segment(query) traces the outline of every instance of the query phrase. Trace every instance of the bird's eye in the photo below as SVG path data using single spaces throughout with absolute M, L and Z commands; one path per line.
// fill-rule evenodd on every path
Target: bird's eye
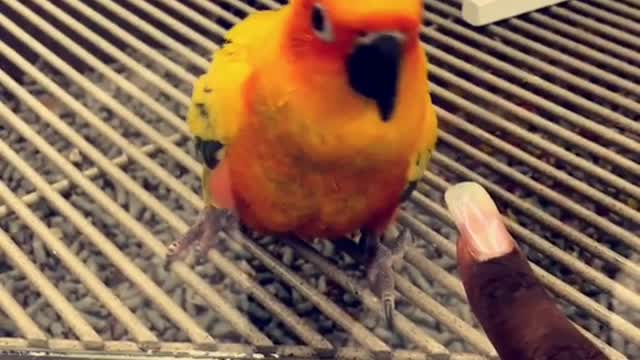
M 311 22 L 313 30 L 316 36 L 322 40 L 326 42 L 332 42 L 334 39 L 333 29 L 324 9 L 320 4 L 315 4 L 312 9 L 311 16 Z

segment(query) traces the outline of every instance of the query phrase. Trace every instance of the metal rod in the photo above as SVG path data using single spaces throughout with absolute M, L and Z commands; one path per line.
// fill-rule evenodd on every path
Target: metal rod
M 47 347 L 48 343 L 48 339 L 46 335 L 25 310 L 13 297 L 5 287 L 0 283 L 0 308 L 15 324 L 20 333 L 24 336 L 28 343 L 28 346 L 43 348 Z M 6 234 L 0 236 L 0 242 L 6 241 L 8 237 Z
M 41 196 L 36 190 L 21 197 L 21 201 L 30 206 L 41 200 Z M 72 185 L 68 179 L 64 179 L 52 184 L 52 188 L 56 191 L 62 193 L 68 190 Z M 114 165 L 122 168 L 130 163 L 129 158 L 125 155 L 121 155 L 111 160 Z M 93 179 L 102 174 L 100 169 L 96 167 L 92 167 L 82 172 L 84 176 L 90 179 Z M 153 145 L 146 145 L 140 149 L 143 154 L 148 155 L 152 155 L 159 150 L 157 146 Z M 0 205 L 0 219 L 6 216 L 12 211 L 5 205 Z M 169 137 L 169 140 L 175 143 L 183 137 L 177 133 Z
M 174 18 L 171 17 L 156 7 L 147 2 L 145 2 L 126 0 L 132 5 L 144 11 L 187 38 L 197 44 L 210 51 L 216 51 L 219 47 L 217 44 L 198 33 L 191 28 L 183 24 Z
M 172 320 L 184 331 L 189 335 L 192 341 L 204 347 L 210 347 L 215 344 L 214 340 L 205 332 L 196 323 L 184 310 L 177 306 L 169 296 L 158 286 L 74 207 L 51 187 L 31 166 L 22 159 L 6 144 L 0 142 L 0 154 L 26 177 L 49 203 L 57 209 L 94 245 L 132 282 Z M 139 238 L 149 237 L 154 241 L 159 242 L 117 204 L 92 182 L 82 176 L 76 168 L 59 154 L 42 138 L 14 114 L 4 105 L 0 103 L 0 115 L 29 140 L 54 163 L 76 184 L 100 203 L 105 205 L 105 211 L 109 211 L 113 217 L 138 230 L 133 234 Z M 0 71 L 0 80 L 6 83 L 8 77 L 5 73 Z
M 187 168 L 195 171 L 197 163 L 181 149 L 169 142 L 156 130 L 140 118 L 111 97 L 103 90 L 96 86 L 35 39 L 9 20 L 3 16 L 2 22 L 10 31 L 56 67 L 63 73 L 75 81 L 80 86 L 110 108 L 140 132 L 151 139 L 159 146 L 172 154 L 177 161 Z M 153 110 L 168 116 L 167 121 L 173 126 L 185 134 L 189 134 L 185 123 L 174 114 L 164 109 L 153 100 L 125 79 L 103 63 L 96 57 L 73 42 L 52 26 L 23 5 L 18 2 L 9 1 L 7 4 L 13 9 L 20 13 L 48 33 L 48 35 L 58 40 L 92 66 L 100 71 L 126 91 L 138 97 L 143 101 L 147 99 Z
M 585 27 L 587 27 L 594 32 L 619 43 L 621 45 L 625 45 L 631 48 L 639 49 L 640 47 L 636 37 L 629 33 L 615 28 L 598 21 L 580 15 L 560 7 L 550 7 L 550 12 L 562 18 Z
M 570 211 L 589 222 L 595 224 L 606 232 L 616 235 L 633 247 L 639 246 L 638 239 L 631 232 L 616 225 L 576 204 L 563 195 L 533 181 L 528 177 L 503 164 L 496 162 L 493 158 L 470 146 L 443 131 L 442 136 L 443 140 L 482 163 L 487 165 L 530 189 L 534 192 L 552 201 L 559 206 Z M 548 215 L 540 213 L 537 209 L 527 205 L 521 200 L 510 194 L 511 201 L 522 210 L 530 213 L 546 225 L 553 225 L 554 229 L 564 234 L 577 243 L 585 243 L 583 235 L 579 235 L 575 232 L 567 231 L 568 227 L 564 224 L 556 221 Z M 463 128 L 468 126 L 462 120 L 458 119 L 451 114 L 440 109 L 443 121 L 454 123 Z M 454 160 L 450 160 L 438 154 L 438 159 L 443 161 L 448 166 L 459 166 Z M 496 141 L 493 143 L 497 146 L 501 145 L 499 139 L 492 136 L 488 138 Z M 595 253 L 614 253 L 605 249 L 601 248 Z M 548 169 L 542 169 L 543 173 L 547 174 Z M 612 263 L 619 263 L 619 261 L 611 259 Z M 640 273 L 633 271 L 636 275 Z
M 143 347 L 149 349 L 155 349 L 159 347 L 157 338 L 136 316 L 121 300 L 117 298 L 109 288 L 67 247 L 63 241 L 55 236 L 51 231 L 4 183 L 0 182 L 0 195 L 19 217 L 45 244 L 49 249 L 51 253 L 56 255 L 67 268 L 93 294 L 94 298 L 101 302 L 128 331 L 132 337 Z
M 378 358 L 388 357 L 391 350 L 388 346 L 361 324 L 353 319 L 351 316 L 328 299 L 321 293 L 306 282 L 303 278 L 292 272 L 288 271 L 286 267 L 257 245 L 242 234 L 233 232 L 228 235 L 232 240 L 237 242 L 249 251 L 253 256 L 261 261 L 272 272 L 283 281 L 296 290 L 311 302 L 329 318 L 353 336 L 353 338 L 369 350 Z
M 118 221 L 160 258 L 164 258 L 167 248 L 138 222 L 92 182 L 82 176 L 80 172 L 63 158 L 41 138 L 27 126 L 12 114 L 6 114 L 7 119 L 42 151 L 55 163 L 60 165 L 61 170 Z M 105 239 L 103 234 L 92 227 L 86 228 L 87 223 L 80 222 L 79 230 L 92 232 L 94 244 L 124 273 L 128 273 L 131 279 L 152 301 L 156 301 L 167 317 L 175 321 L 177 325 L 181 324 L 184 331 L 192 335 L 194 341 L 206 346 L 209 338 L 181 308 L 176 307 L 172 300 L 109 241 Z M 191 286 L 241 334 L 258 346 L 271 346 L 271 341 L 261 333 L 243 316 L 182 262 L 172 264 L 172 268 L 185 282 Z M 161 214 L 172 224 L 186 230 L 187 226 L 174 216 L 167 209 L 104 157 L 100 160 L 105 170 L 117 174 L 122 182 L 135 190 L 142 201 L 156 206 L 148 206 Z M 24 93 L 24 100 L 45 118 L 56 119 L 43 106 Z M 49 196 L 48 200 L 56 206 L 63 206 L 50 200 L 63 198 L 47 184 Z M 13 81 L 0 71 L 0 81 L 9 83 Z M 67 214 L 78 212 L 73 208 L 64 208 Z M 17 165 L 21 171 L 26 170 Z M 87 221 L 82 218 L 76 221 Z M 18 87 L 17 92 L 22 92 Z
M 88 6 L 83 2 L 75 0 L 64 0 L 66 4 L 72 7 L 92 21 L 99 25 L 121 40 L 125 42 L 134 49 L 161 65 L 171 73 L 187 83 L 192 83 L 196 80 L 195 76 L 157 50 L 144 43 L 128 32 L 124 30 L 111 20 Z M 200 63 L 207 64 L 197 57 L 193 61 L 200 60 Z M 122 62 L 126 65 L 129 66 L 128 62 Z
M 586 31 L 582 29 L 571 26 L 566 23 L 540 13 L 532 13 L 524 17 L 528 20 L 533 20 L 533 24 L 515 19 L 513 19 L 509 22 L 516 28 L 521 31 L 527 32 L 533 29 L 537 29 L 544 30 L 544 39 L 550 43 L 562 48 L 562 50 L 590 60 L 607 68 L 636 79 L 640 79 L 640 69 L 636 66 L 631 65 L 629 62 L 640 63 L 640 59 L 636 57 L 637 52 Z
M 327 353 L 334 350 L 333 346 L 322 336 L 318 333 L 294 312 L 283 304 L 270 293 L 255 282 L 247 275 L 239 269 L 229 260 L 222 255 L 219 251 L 213 249 L 208 252 L 208 259 L 228 277 L 241 287 L 244 291 L 253 296 L 256 300 L 285 324 L 294 331 L 294 333 L 309 345 L 318 351 Z M 226 235 L 222 235 L 229 241 L 232 241 Z
M 4 42 L 0 41 L 0 49 L 6 57 L 10 59 L 17 65 L 28 73 L 47 90 L 62 100 L 63 103 L 78 114 L 92 126 L 121 149 L 141 166 L 146 169 L 183 198 L 192 204 L 196 206 L 200 203 L 200 197 L 170 174 L 121 135 L 61 88 L 54 82 L 43 74 L 11 48 L 7 46 Z M 72 143 L 81 141 L 81 138 L 76 131 L 68 126 L 65 127 L 61 121 L 55 121 L 56 117 L 44 117 L 45 121 L 52 120 L 51 125 L 60 124 L 56 129 L 64 134 Z M 193 160 L 194 164 L 193 167 L 199 170 L 200 166 Z M 4 19 L 0 13 L 0 24 Z
M 134 72 L 166 94 L 179 101 L 184 105 L 188 106 L 190 102 L 190 98 L 168 82 L 141 65 L 124 52 L 113 45 L 81 23 L 69 15 L 49 1 L 37 0 L 36 3 L 62 22 L 108 53 L 116 59 L 134 71 Z M 140 100 L 172 124 L 180 124 L 175 128 L 183 133 L 185 129 L 184 122 L 173 113 L 160 107 L 158 103 L 145 94 L 139 94 L 135 93 L 134 95 L 140 96 Z M 63 36 L 56 37 L 66 46 L 73 43 L 73 48 L 80 47 L 68 38 Z M 195 80 L 194 75 L 183 76 L 183 80 L 191 82 Z M 78 8 L 88 9 L 87 14 L 92 10 L 81 3 Z M 132 88 L 128 82 L 122 89 Z M 156 56 L 162 56 L 154 50 Z M 78 50 L 76 54 L 82 54 Z
M 587 297 L 561 280 L 546 271 L 535 264 L 531 263 L 534 271 L 544 283 L 546 286 L 560 297 L 565 299 L 586 311 L 599 320 L 607 324 L 627 338 L 635 343 L 640 341 L 640 330 L 625 319 L 603 307 L 602 305 Z M 451 226 L 455 225 L 447 211 L 440 205 L 427 198 L 420 194 L 414 193 L 412 197 L 413 201 L 418 205 L 436 216 L 443 221 Z M 510 230 L 515 232 L 515 236 L 525 235 L 529 237 L 537 236 L 518 224 L 505 217 L 505 222 Z M 401 216 L 399 220 L 405 225 L 415 230 L 423 231 L 424 226 L 409 219 L 405 216 Z M 450 257 L 455 257 L 455 245 L 449 243 L 440 245 L 439 249 L 446 252 Z M 443 190 L 451 186 L 447 182 L 436 177 L 432 177 L 432 181 L 438 184 L 438 188 Z
M 70 328 L 81 342 L 83 347 L 90 349 L 102 349 L 104 344 L 102 339 L 91 326 L 64 296 L 47 278 L 2 229 L 0 229 L 0 248 L 17 269 L 19 269 L 30 282 L 47 301 L 60 317 Z M 7 159 L 7 146 L 0 140 L 0 157 Z M 4 183 L 0 182 L 0 186 L 4 186 Z M 0 110 L 4 105 L 0 104 Z
M 633 8 L 617 2 L 608 2 L 599 0 L 595 0 L 595 2 L 609 10 L 609 11 L 595 7 L 583 2 L 579 2 L 575 1 L 566 3 L 568 7 L 577 10 L 595 18 L 614 25 L 619 29 L 623 31 L 628 31 L 640 36 L 640 11 Z M 626 15 L 628 18 L 615 14 L 615 11 Z
M 115 2 L 106 0 L 96 0 L 100 5 L 109 11 L 130 23 L 134 25 L 154 40 L 181 55 L 184 59 L 202 70 L 207 70 L 209 66 L 209 62 L 201 57 L 192 50 L 168 36 L 149 24 L 148 22 L 142 19 Z M 82 0 L 65 0 L 73 3 L 80 4 Z M 109 28 L 115 28 L 110 26 Z

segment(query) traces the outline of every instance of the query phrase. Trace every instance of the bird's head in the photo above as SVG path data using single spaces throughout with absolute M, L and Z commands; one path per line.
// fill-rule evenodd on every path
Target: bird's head
M 399 83 L 405 61 L 411 52 L 420 51 L 419 40 L 419 32 L 423 8 L 422 0 L 369 0 L 365 1 L 327 0 L 292 0 L 289 11 L 290 21 L 286 35 L 285 52 L 291 59 L 302 67 L 306 76 L 324 81 L 346 84 L 353 95 L 369 101 L 377 107 L 381 120 L 387 122 L 392 118 L 396 107 Z

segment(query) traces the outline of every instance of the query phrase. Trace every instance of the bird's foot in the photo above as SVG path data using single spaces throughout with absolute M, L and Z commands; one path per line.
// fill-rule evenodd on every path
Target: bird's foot
M 383 304 L 384 317 L 389 327 L 393 327 L 393 316 L 395 309 L 395 293 L 394 266 L 400 262 L 412 241 L 411 233 L 405 229 L 397 236 L 392 244 L 388 247 L 381 243 L 380 236 L 372 234 L 367 234 L 361 239 L 367 259 L 367 278 L 370 288 Z
M 167 264 L 185 257 L 190 250 L 194 249 L 197 257 L 203 256 L 216 244 L 218 232 L 229 227 L 232 223 L 233 219 L 231 214 L 228 210 L 215 208 L 207 205 L 202 211 L 196 221 L 188 231 L 180 238 L 169 245 L 166 258 Z

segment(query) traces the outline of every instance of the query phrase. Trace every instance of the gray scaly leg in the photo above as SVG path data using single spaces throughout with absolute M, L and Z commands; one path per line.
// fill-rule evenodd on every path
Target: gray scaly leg
M 172 262 L 185 256 L 188 251 L 194 247 L 198 256 L 203 256 L 216 242 L 218 232 L 229 227 L 233 221 L 232 216 L 227 210 L 215 208 L 207 205 L 202 211 L 194 224 L 183 236 L 169 245 L 166 259 L 168 263 Z
M 393 314 L 395 310 L 395 285 L 393 268 L 395 263 L 401 260 L 410 244 L 412 240 L 410 232 L 405 229 L 397 236 L 394 243 L 389 247 L 382 244 L 380 236 L 369 232 L 365 232 L 360 240 L 361 248 L 365 254 L 365 263 L 367 267 L 367 278 L 370 288 L 383 304 L 384 314 L 385 319 L 389 326 L 393 326 Z

